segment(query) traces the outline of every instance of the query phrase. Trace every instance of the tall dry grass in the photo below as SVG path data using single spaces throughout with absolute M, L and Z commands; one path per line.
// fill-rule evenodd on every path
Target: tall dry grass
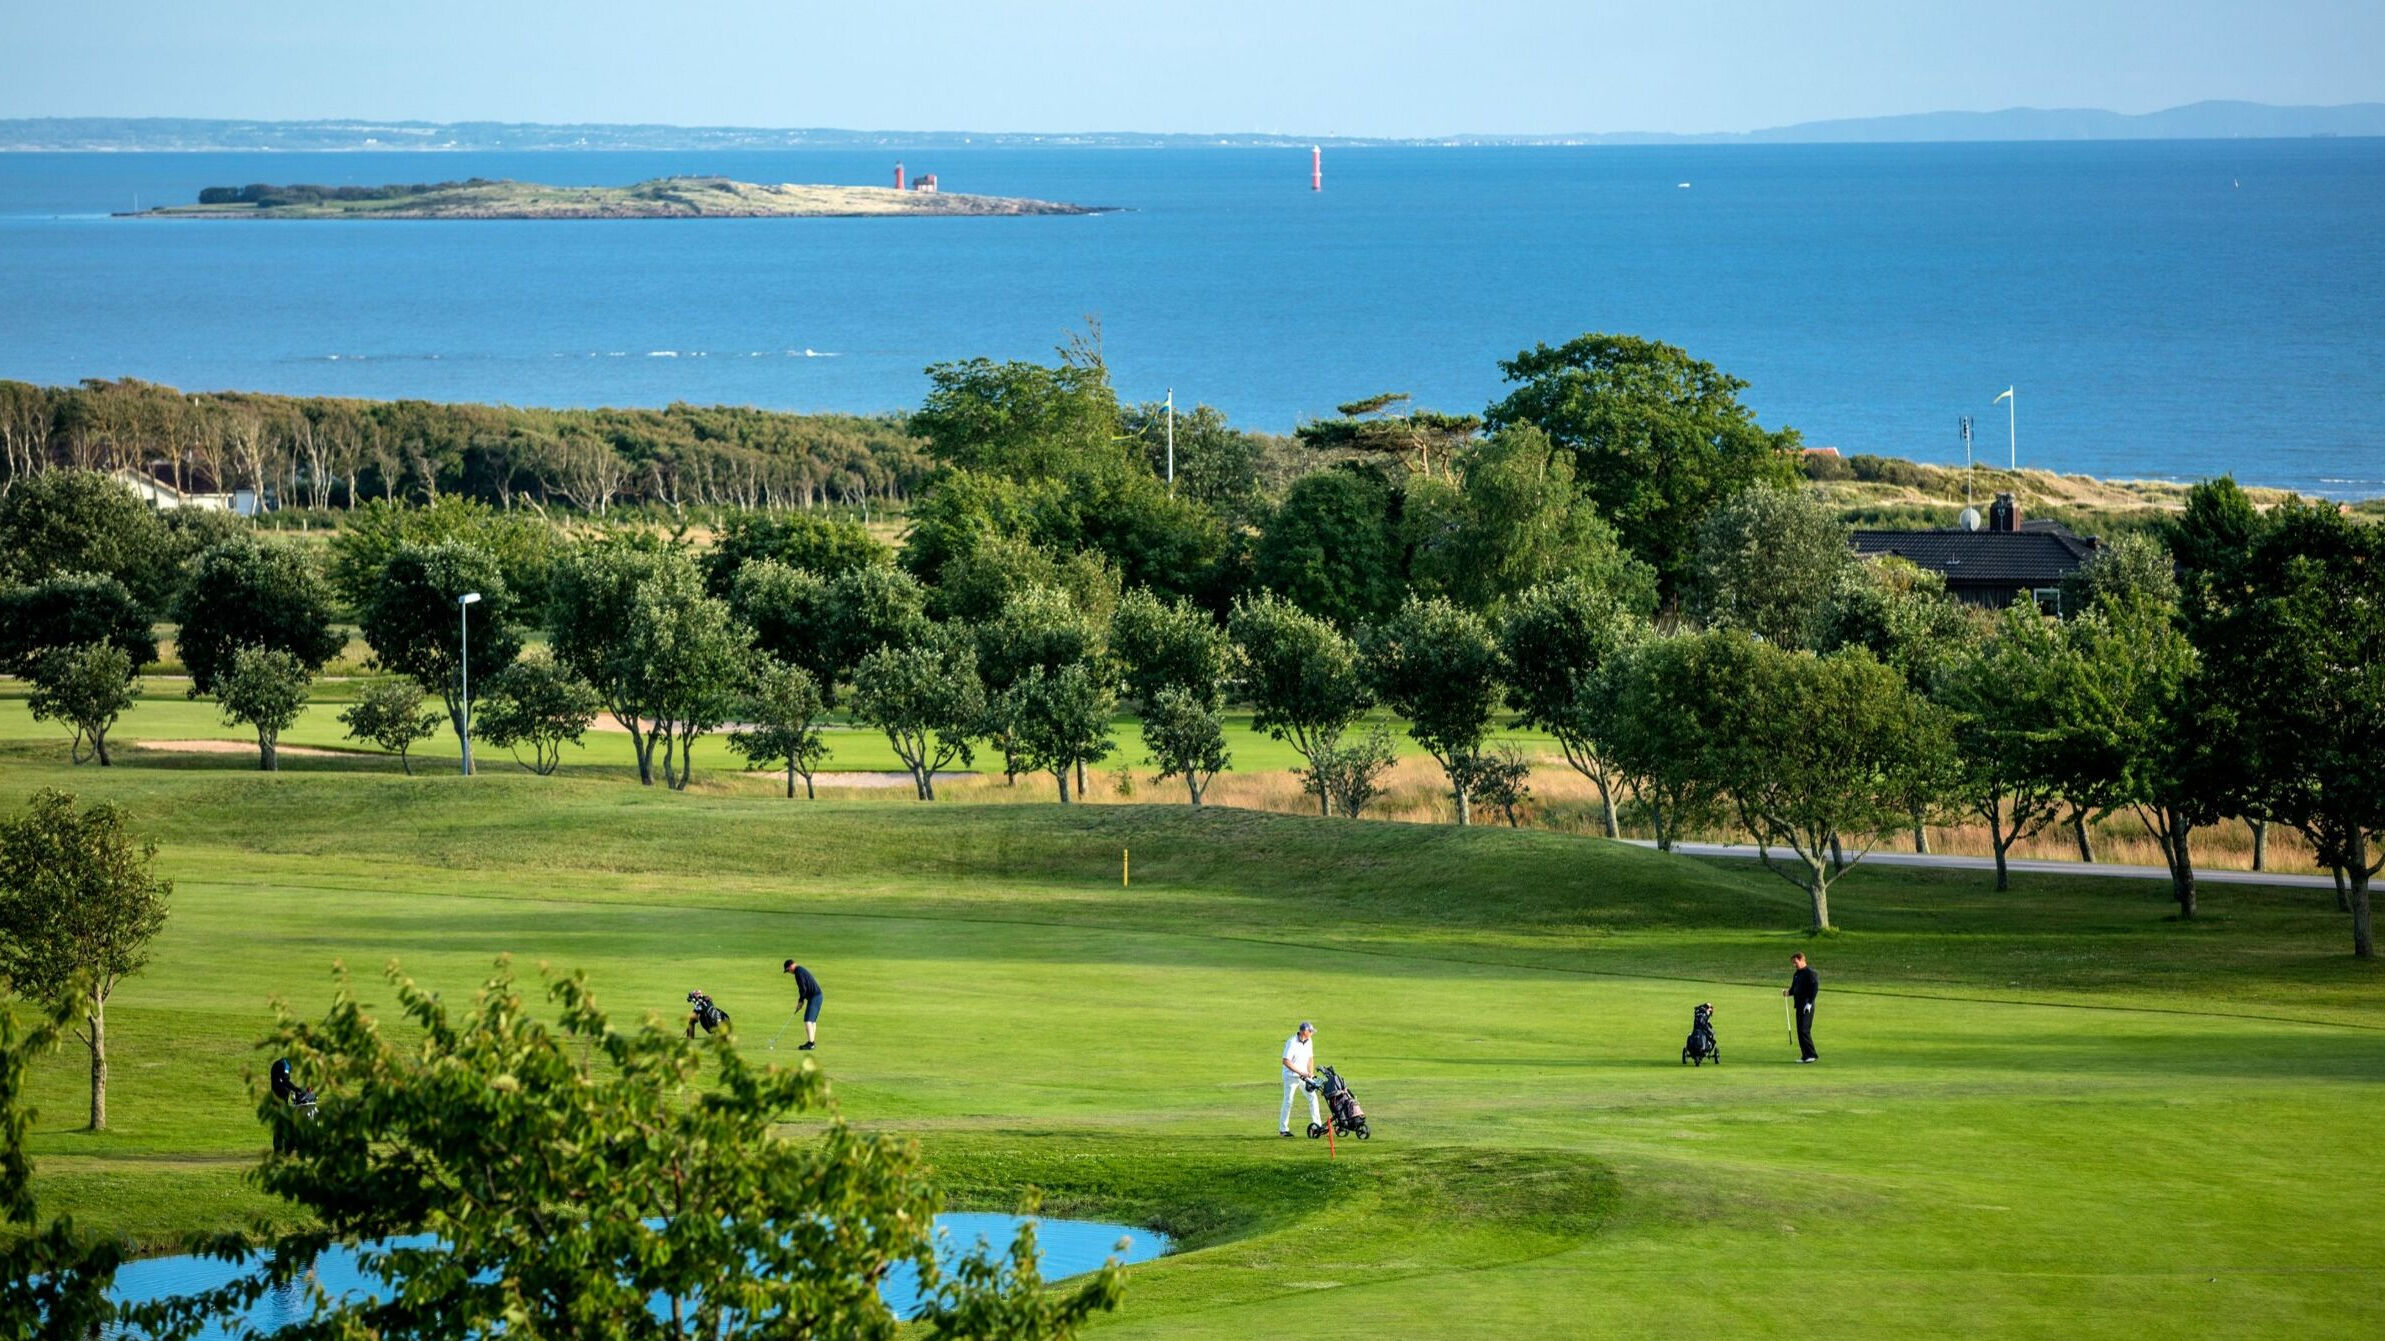
M 1597 788 L 1552 753 L 1534 757 L 1529 799 L 1516 810 L 1518 825 L 1589 836 L 1604 834 Z M 1384 777 L 1382 795 L 1366 811 L 1366 820 L 1430 824 L 1454 824 L 1455 810 L 1440 767 L 1427 757 L 1401 759 Z M 1291 769 L 1221 774 L 1206 792 L 1207 804 L 1292 814 L 1316 815 L 1317 803 Z M 1155 780 L 1147 769 L 1113 762 L 1087 770 L 1084 804 L 1184 804 L 1188 800 L 1181 780 Z M 1035 772 L 1008 782 L 997 773 L 938 781 L 937 799 L 982 804 L 1054 804 L 1058 796 L 1051 776 Z M 2099 863 L 2163 866 L 2159 845 L 2133 814 L 2123 811 L 2089 827 L 2091 846 Z M 2253 835 L 2247 823 L 2233 819 L 2195 833 L 2193 855 L 2198 869 L 2252 869 Z M 2276 872 L 2324 874 L 2307 843 L 2289 829 L 2272 825 L 2267 836 L 2265 869 Z M 1992 842 L 1984 825 L 1929 825 L 1926 830 L 1932 853 L 1992 857 Z M 2014 859 L 2076 861 L 2075 843 L 2067 824 L 2056 823 L 2010 850 Z M 911 802 L 908 781 L 892 787 L 822 785 L 820 796 Z M 1627 797 L 1620 808 L 1621 831 L 1628 838 L 1653 839 L 1653 829 Z M 1746 842 L 1749 835 L 1731 826 L 1678 834 L 1687 841 Z M 1474 823 L 1495 826 L 1508 822 L 1496 808 L 1475 804 Z M 1878 850 L 1911 851 L 1910 832 L 1898 831 L 1879 843 Z M 777 774 L 747 774 L 733 785 L 740 791 L 779 780 Z

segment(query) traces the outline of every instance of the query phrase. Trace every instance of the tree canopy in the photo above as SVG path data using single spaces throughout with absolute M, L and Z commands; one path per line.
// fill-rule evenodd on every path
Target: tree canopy
M 1501 372 L 1516 388 L 1486 411 L 1486 423 L 1494 432 L 1516 425 L 1533 425 L 1576 458 L 1576 477 L 1618 532 L 1624 548 L 1652 567 L 1667 598 L 1677 598 L 1688 573 L 1697 524 L 1719 501 L 1754 485 L 1792 482 L 1799 439 L 1793 430 L 1765 430 L 1737 397 L 1748 384 L 1670 345 L 1633 336 L 1587 334 L 1559 346 L 1539 345 L 1501 363 Z

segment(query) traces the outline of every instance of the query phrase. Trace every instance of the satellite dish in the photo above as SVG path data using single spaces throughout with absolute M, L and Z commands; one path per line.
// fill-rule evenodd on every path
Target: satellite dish
M 1966 507 L 1960 515 L 1959 520 L 1963 530 L 1970 532 L 1976 532 L 1980 529 L 1981 521 L 1981 516 L 1976 508 Z

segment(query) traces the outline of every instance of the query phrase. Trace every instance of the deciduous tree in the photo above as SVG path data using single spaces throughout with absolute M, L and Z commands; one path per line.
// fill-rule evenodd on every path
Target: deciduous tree
M 1720 695 L 1713 714 L 1727 725 L 1707 742 L 1715 777 L 1744 828 L 1757 839 L 1765 866 L 1809 892 L 1812 930 L 1830 929 L 1828 890 L 1837 875 L 1861 861 L 1878 839 L 1906 824 L 1922 797 L 1941 784 L 1952 748 L 1940 712 L 1905 684 L 1903 677 L 1858 649 L 1819 656 L 1755 642 L 1733 631 L 1707 641 L 1709 674 L 1694 679 L 1693 690 Z M 1769 852 L 1778 845 L 1798 859 L 1793 871 L 1775 867 Z M 1842 860 L 1844 838 L 1863 839 L 1853 858 Z
M 787 797 L 793 798 L 796 777 L 802 776 L 806 798 L 814 798 L 813 776 L 830 750 L 820 725 L 826 705 L 814 679 L 801 667 L 763 659 L 738 713 L 745 724 L 729 734 L 730 745 L 755 767 L 784 767 Z
M 1508 428 L 1468 453 L 1451 477 L 1410 482 L 1399 529 L 1407 550 L 1412 591 L 1420 595 L 1441 595 L 1478 612 L 1492 613 L 1530 587 L 1576 576 L 1612 593 L 1634 608 L 1652 609 L 1656 597 L 1653 571 L 1620 549 L 1614 530 L 1599 516 L 1595 500 L 1577 486 L 1573 454 L 1555 449 L 1544 434 L 1528 425 Z
M 1718 502 L 1756 484 L 1788 484 L 1794 479 L 1798 440 L 1795 432 L 1764 430 L 1737 397 L 1748 385 L 1675 347 L 1631 336 L 1588 334 L 1553 348 L 1543 344 L 1500 363 L 1502 374 L 1517 388 L 1485 413 L 1493 432 L 1518 424 L 1534 424 L 1577 459 L 1576 476 L 1617 530 L 1625 548 L 1653 568 L 1667 601 L 1677 597 L 1688 571 L 1698 522 Z
M 411 776 L 410 751 L 413 745 L 437 733 L 440 714 L 423 710 L 424 694 L 419 684 L 400 676 L 374 679 L 360 691 L 356 702 L 339 714 L 339 721 L 348 726 L 350 738 L 366 741 L 399 756 L 404 773 Z
M 1408 721 L 1408 734 L 1444 768 L 1460 827 L 1470 824 L 1473 783 L 1481 776 L 1480 756 L 1501 696 L 1499 647 L 1482 618 L 1444 598 L 1410 598 L 1392 618 L 1369 630 L 1363 646 L 1365 676 L 1381 702 Z
M 239 648 L 264 647 L 288 652 L 311 672 L 319 672 L 345 645 L 345 637 L 332 627 L 333 593 L 308 554 L 291 545 L 264 542 L 245 536 L 210 547 L 195 560 L 174 606 L 177 656 L 192 675 L 192 697 L 211 695 Z
M 402 544 L 389 557 L 359 611 L 361 631 L 382 669 L 412 678 L 428 692 L 441 696 L 460 746 L 465 736 L 462 673 L 468 669 L 472 682 L 482 683 L 519 657 L 524 642 L 516 618 L 520 605 L 492 554 L 466 543 Z M 459 607 L 460 596 L 480 592 L 480 601 Z M 590 636 L 604 636 L 615 626 L 589 627 Z M 469 665 L 465 664 L 467 624 Z
M 1348 725 L 1372 705 L 1354 644 L 1327 622 L 1272 594 L 1263 593 L 1236 603 L 1227 627 L 1235 648 L 1235 678 L 1242 697 L 1253 705 L 1253 727 L 1289 744 L 1308 762 L 1310 775 L 1316 775 L 1320 755 L 1331 752 Z M 1331 814 L 1332 792 L 1319 787 L 1320 814 Z
M 887 645 L 865 656 L 854 673 L 852 706 L 857 719 L 884 732 L 892 748 L 913 776 L 918 800 L 933 801 L 935 773 L 956 759 L 965 763 L 973 761 L 972 736 L 980 729 L 987 712 L 986 694 L 977 670 L 975 647 L 963 631 L 943 629 L 911 645 Z
M 1198 809 L 1214 776 L 1232 766 L 1222 719 L 1213 702 L 1180 685 L 1169 685 L 1157 690 L 1145 709 L 1142 724 L 1143 738 L 1161 778 L 1182 777 L 1192 806 Z
M 484 741 L 511 750 L 521 765 L 538 776 L 551 776 L 559 767 L 562 747 L 577 744 L 602 706 L 594 688 L 547 654 L 535 651 L 496 674 L 475 706 L 475 725 Z M 526 746 L 532 755 L 524 760 L 519 752 Z
M 1121 597 L 1111 621 L 1108 642 L 1127 693 L 1147 710 L 1167 688 L 1181 689 L 1206 706 L 1214 707 L 1222 698 L 1232 645 L 1211 614 L 1183 600 L 1168 601 L 1141 587 Z
M 24 677 L 50 652 L 104 641 L 125 653 L 133 671 L 157 660 L 158 651 L 149 612 L 118 579 L 98 574 L 74 573 L 51 576 L 0 592 L 0 669 Z
M 1113 748 L 1110 736 L 1111 720 L 1116 708 L 1115 692 L 1097 658 L 1073 660 L 1053 668 L 1033 664 L 1003 691 L 1001 716 L 1013 734 L 1022 764 L 1053 775 L 1061 804 L 1071 804 L 1071 775 L 1082 777 L 1082 769 L 1107 757 Z
M 1620 837 L 1616 794 L 1624 779 L 1611 758 L 1608 745 L 1617 716 L 1615 670 L 1627 650 L 1650 633 L 1648 622 L 1607 591 L 1577 576 L 1530 589 L 1509 609 L 1500 629 L 1503 680 L 1509 705 L 1519 712 L 1522 723 L 1547 732 L 1556 739 L 1567 763 L 1599 789 L 1605 835 Z
M 1810 490 L 1765 486 L 1746 489 L 1719 502 L 1699 521 L 1688 586 L 1691 613 L 1710 627 L 1744 629 L 1780 647 L 1815 648 L 1821 614 L 1853 565 L 1848 530 Z
M 1951 791 L 1966 813 L 1989 827 L 1999 893 L 2009 888 L 2008 855 L 2014 845 L 2044 830 L 2061 813 L 2067 779 L 2045 748 L 2057 711 L 2057 689 L 2065 655 L 2063 633 L 2028 600 L 2010 606 L 1991 635 L 1974 643 L 1938 675 L 1933 699 L 1948 710 L 1955 765 Z
M 150 507 L 120 482 L 93 470 L 47 470 L 16 482 L 0 499 L 0 581 L 21 585 L 76 572 L 115 578 L 149 610 L 162 612 L 170 598 L 174 581 L 172 548 L 164 525 Z
M 256 732 L 262 771 L 278 771 L 277 738 L 303 714 L 314 673 L 295 655 L 280 648 L 246 647 L 234 651 L 226 668 L 216 677 L 214 695 L 226 725 L 247 725 Z
M 84 744 L 102 767 L 111 766 L 106 737 L 119 715 L 137 705 L 140 689 L 131 658 L 119 647 L 102 641 L 75 647 L 59 647 L 46 652 L 32 669 L 28 708 L 34 720 L 58 720 L 71 728 L 70 759 L 78 766 L 85 760 Z
M 106 801 L 79 808 L 72 796 L 51 788 L 36 792 L 25 812 L 0 822 L 0 977 L 25 998 L 71 1007 L 81 1021 L 72 1028 L 89 1053 L 89 1130 L 107 1127 L 108 1060 L 106 1006 L 117 985 L 149 962 L 149 943 L 164 924 L 173 883 L 154 875 L 155 844 L 133 838 L 124 811 Z

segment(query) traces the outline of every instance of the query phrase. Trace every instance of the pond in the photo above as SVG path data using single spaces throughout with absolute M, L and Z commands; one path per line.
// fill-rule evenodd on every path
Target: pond
M 1042 1274 L 1050 1282 L 1098 1269 L 1124 1238 L 1128 1246 L 1117 1255 L 1128 1264 L 1160 1257 L 1170 1245 L 1165 1235 L 1131 1226 L 1084 1221 L 1037 1218 Z M 240 1265 L 203 1257 L 173 1256 L 128 1263 L 120 1270 L 111 1296 L 120 1303 L 142 1302 L 189 1293 L 227 1283 L 243 1270 Z M 1023 1218 L 995 1213 L 952 1213 L 936 1216 L 939 1260 L 951 1264 L 982 1242 L 1004 1251 Z M 354 1250 L 336 1247 L 318 1260 L 317 1276 L 333 1295 L 368 1292 L 374 1282 L 360 1270 Z M 248 1328 L 269 1329 L 305 1320 L 308 1305 L 303 1294 L 294 1290 L 286 1296 L 269 1296 L 258 1301 L 243 1318 Z M 915 1270 L 905 1263 L 891 1271 L 880 1291 L 898 1317 L 910 1318 L 920 1306 Z M 223 1341 L 240 1333 L 213 1326 L 199 1334 L 202 1341 Z M 422 1237 L 397 1240 L 409 1246 L 430 1241 Z

